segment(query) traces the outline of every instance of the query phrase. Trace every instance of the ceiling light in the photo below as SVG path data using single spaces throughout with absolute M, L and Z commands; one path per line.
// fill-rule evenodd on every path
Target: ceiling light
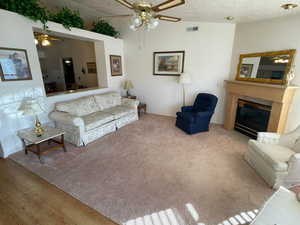
M 232 16 L 228 16 L 224 18 L 229 21 L 235 20 L 234 19 L 234 17 Z
M 51 44 L 49 40 L 45 39 L 43 41 L 42 39 L 41 45 L 44 46 L 50 46 Z
M 287 4 L 281 5 L 282 8 L 286 10 L 288 10 L 298 7 L 298 5 L 296 4 L 289 3 Z
M 37 46 L 39 43 L 37 39 L 35 37 L 34 42 Z

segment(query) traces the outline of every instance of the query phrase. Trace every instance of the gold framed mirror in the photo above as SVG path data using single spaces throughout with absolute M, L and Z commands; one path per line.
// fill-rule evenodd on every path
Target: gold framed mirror
M 282 85 L 287 83 L 286 77 L 291 68 L 293 64 L 296 52 L 295 48 L 290 50 L 276 51 L 259 53 L 243 54 L 240 55 L 239 64 L 237 70 L 236 80 L 242 81 L 246 81 L 275 84 Z

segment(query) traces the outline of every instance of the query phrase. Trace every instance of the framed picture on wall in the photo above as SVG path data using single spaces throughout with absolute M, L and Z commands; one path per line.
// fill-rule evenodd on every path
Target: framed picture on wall
M 153 57 L 153 73 L 154 75 L 167 76 L 180 76 L 181 72 L 182 74 L 184 70 L 184 67 L 185 51 L 171 51 L 167 52 L 154 52 Z
M 13 81 L 28 80 L 32 80 L 32 77 L 29 64 L 28 59 L 27 53 L 25 49 L 2 48 L 0 48 L 0 49 L 0 76 L 2 81 Z
M 250 78 L 252 73 L 253 68 L 253 64 L 242 64 L 241 67 L 240 76 L 244 77 L 245 78 Z
M 96 63 L 94 62 L 87 62 L 87 70 L 88 74 L 97 74 L 97 72 Z
M 114 76 L 122 76 L 122 61 L 121 56 L 115 55 L 110 55 L 110 59 L 111 71 L 111 75 Z

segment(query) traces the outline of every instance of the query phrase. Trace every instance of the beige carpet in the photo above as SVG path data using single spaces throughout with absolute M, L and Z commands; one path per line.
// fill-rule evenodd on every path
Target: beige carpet
M 78 148 L 68 145 L 68 152 L 57 151 L 44 156 L 45 164 L 41 165 L 36 156 L 32 154 L 25 156 L 23 152 L 16 153 L 11 158 L 56 186 L 119 223 L 171 208 L 181 220 L 181 224 L 190 224 L 205 223 L 209 225 L 217 224 L 227 218 L 242 212 L 258 208 L 273 192 L 255 172 L 243 159 L 243 155 L 247 148 L 247 142 L 248 138 L 234 131 L 228 132 L 218 125 L 212 125 L 210 132 L 189 136 L 174 126 L 175 118 L 151 115 L 145 115 L 140 120 L 96 141 L 86 147 Z

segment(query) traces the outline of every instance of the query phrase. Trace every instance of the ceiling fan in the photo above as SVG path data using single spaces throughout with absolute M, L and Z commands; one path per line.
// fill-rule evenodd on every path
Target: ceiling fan
M 61 40 L 61 39 L 54 37 L 50 36 L 47 34 L 36 32 L 34 32 L 35 39 L 35 43 L 36 45 L 40 44 L 42 46 L 49 46 L 51 45 L 51 41 L 56 41 Z
M 132 18 L 132 23 L 129 27 L 133 30 L 136 30 L 144 25 L 145 25 L 148 30 L 156 28 L 158 26 L 159 22 L 158 20 L 162 20 L 172 22 L 177 22 L 181 21 L 181 18 L 162 15 L 158 14 L 160 12 L 181 5 L 185 4 L 185 0 L 168 0 L 164 2 L 154 6 L 150 3 L 145 0 L 142 0 L 132 3 L 126 0 L 115 0 L 118 2 L 128 8 L 133 10 L 134 14 Z

